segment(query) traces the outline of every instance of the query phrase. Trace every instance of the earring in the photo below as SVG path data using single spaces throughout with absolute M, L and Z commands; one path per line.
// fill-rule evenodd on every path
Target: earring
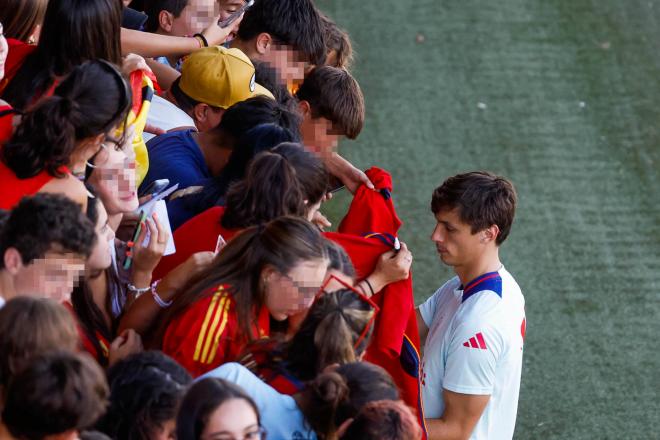
M 107 151 L 107 147 L 105 143 L 101 143 L 99 150 L 99 151 L 92 156 L 92 159 L 96 157 L 102 149 Z M 98 166 L 92 163 L 88 160 L 86 162 L 86 166 L 91 168 L 94 169 L 98 168 Z
M 27 44 L 31 45 L 35 45 L 36 44 L 36 40 L 34 36 L 30 36 L 27 41 Z

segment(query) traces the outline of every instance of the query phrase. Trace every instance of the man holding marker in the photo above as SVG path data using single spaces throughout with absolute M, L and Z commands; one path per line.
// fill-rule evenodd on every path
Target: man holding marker
M 457 276 L 447 282 L 431 297 L 416 310 L 421 341 L 424 347 L 421 383 L 428 439 L 511 439 L 514 431 L 520 383 L 525 325 L 524 298 L 515 280 L 499 260 L 499 248 L 509 234 L 515 213 L 516 194 L 512 185 L 507 179 L 484 172 L 472 172 L 451 177 L 433 192 L 431 207 L 437 222 L 431 238 L 443 263 L 453 267 Z

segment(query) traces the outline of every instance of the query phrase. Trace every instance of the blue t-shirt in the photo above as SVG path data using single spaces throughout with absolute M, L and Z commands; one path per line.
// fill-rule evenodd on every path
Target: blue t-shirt
M 179 184 L 178 191 L 196 185 L 203 185 L 212 177 L 199 146 L 192 136 L 194 129 L 170 132 L 153 138 L 147 144 L 149 159 L 149 170 L 142 183 L 141 188 L 146 187 L 154 181 L 160 179 L 169 179 L 170 185 Z M 168 213 L 173 230 L 190 217 L 186 208 L 167 200 Z M 179 213 L 182 208 L 185 212 Z
M 293 397 L 282 394 L 264 382 L 242 365 L 237 363 L 227 363 L 201 376 L 198 380 L 210 377 L 224 379 L 241 387 L 255 402 L 260 412 L 261 424 L 267 430 L 267 439 L 280 440 L 317 440 L 316 434 L 307 424 Z

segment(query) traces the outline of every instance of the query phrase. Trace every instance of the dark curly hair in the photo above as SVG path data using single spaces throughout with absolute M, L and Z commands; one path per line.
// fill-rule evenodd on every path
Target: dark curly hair
M 154 437 L 154 431 L 168 421 L 176 418 L 177 410 L 186 388 L 192 379 L 188 372 L 171 358 L 158 351 L 149 351 L 133 355 L 119 362 L 108 370 L 108 380 L 110 387 L 110 405 L 106 413 L 97 424 L 96 429 L 106 434 L 113 439 L 128 440 L 147 440 Z
M 34 260 L 42 257 L 55 246 L 59 246 L 64 252 L 71 252 L 88 258 L 92 251 L 96 238 L 94 225 L 82 212 L 80 206 L 72 200 L 62 195 L 45 193 L 39 193 L 30 197 L 24 197 L 9 214 L 0 233 L 0 255 L 4 255 L 8 248 L 16 248 L 20 254 L 24 265 L 30 264 Z M 4 259 L 0 258 L 0 269 L 4 268 Z

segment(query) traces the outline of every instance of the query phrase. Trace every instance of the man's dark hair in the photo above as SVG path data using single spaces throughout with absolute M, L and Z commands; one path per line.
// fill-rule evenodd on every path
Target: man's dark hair
M 326 48 L 322 22 L 320 14 L 312 0 L 256 0 L 254 6 L 247 11 L 240 25 L 238 36 L 242 41 L 250 40 L 261 33 L 268 33 L 274 38 L 276 43 L 288 45 L 302 53 L 307 61 L 315 65 L 323 65 L 326 58 Z
M 23 264 L 27 265 L 37 258 L 42 258 L 54 246 L 59 246 L 63 252 L 71 252 L 88 258 L 91 253 L 96 239 L 94 224 L 82 213 L 80 205 L 65 196 L 57 194 L 39 193 L 30 197 L 24 197 L 11 212 L 0 232 L 0 256 L 3 256 L 8 248 L 16 248 L 21 255 Z M 4 259 L 0 257 L 0 269 L 4 268 Z
M 129 356 L 108 369 L 108 380 L 110 387 L 110 405 L 107 412 L 98 422 L 96 428 L 115 439 L 142 439 L 153 438 L 161 426 L 169 420 L 175 419 L 178 407 L 187 386 L 193 380 L 187 371 L 171 358 L 158 351 L 148 351 Z
M 188 4 L 190 0 L 151 0 L 146 2 L 144 12 L 147 14 L 148 18 L 145 25 L 145 30 L 148 32 L 156 32 L 159 27 L 159 15 L 162 10 L 172 13 L 175 18 L 179 17 L 183 10 Z
M 212 130 L 218 130 L 233 137 L 236 141 L 249 130 L 261 124 L 275 124 L 287 130 L 293 134 L 295 138 L 300 138 L 300 134 L 299 129 L 301 121 L 301 117 L 297 110 L 293 105 L 286 107 L 280 104 L 271 98 L 263 96 L 257 96 L 247 100 L 237 103 L 226 110 L 219 125 Z
M 107 403 L 108 387 L 102 370 L 89 355 L 61 351 L 49 353 L 35 357 L 31 363 L 11 380 L 6 392 L 2 420 L 14 437 L 29 440 L 40 440 L 50 435 L 58 434 L 73 430 L 80 430 L 90 426 L 104 412 Z
M 431 204 L 431 210 L 435 214 L 441 211 L 457 209 L 461 220 L 471 226 L 472 234 L 476 233 L 497 224 L 500 231 L 496 241 L 497 246 L 502 244 L 509 234 L 514 219 L 517 200 L 515 188 L 509 180 L 486 171 L 479 171 L 455 175 L 449 178 L 433 192 Z
M 314 68 L 307 76 L 297 92 L 296 97 L 309 103 L 313 118 L 323 117 L 331 121 L 334 127 L 350 139 L 355 139 L 361 131 L 364 123 L 365 115 L 365 107 L 363 94 L 356 80 L 344 69 L 327 66 Z

